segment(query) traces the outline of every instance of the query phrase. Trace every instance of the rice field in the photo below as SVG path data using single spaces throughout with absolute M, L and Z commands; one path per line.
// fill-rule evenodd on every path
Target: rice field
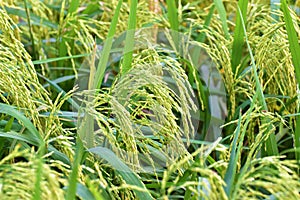
M 300 1 L 276 0 L 147 0 L 102 0 L 1 0 L 0 5 L 0 200 L 31 199 L 35 200 L 46 199 L 88 200 L 141 199 L 227 200 L 240 199 L 300 199 L 300 127 L 299 106 L 300 60 Z

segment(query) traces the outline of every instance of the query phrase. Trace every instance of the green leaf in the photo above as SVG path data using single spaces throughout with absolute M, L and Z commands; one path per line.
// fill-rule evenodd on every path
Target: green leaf
M 121 72 L 122 74 L 122 75 L 128 72 L 131 68 L 132 59 L 133 55 L 134 45 L 134 37 L 136 25 L 136 20 L 137 2 L 138 4 L 137 0 L 131 0 L 130 12 L 129 17 L 128 24 L 128 28 L 126 34 L 124 49 L 124 55 Z
M 69 56 L 59 57 L 46 59 L 42 60 L 36 60 L 31 62 L 35 65 L 38 65 L 48 63 L 59 61 L 64 60 L 76 58 L 85 57 L 91 55 L 89 54 L 78 54 L 80 55 Z
M 167 0 L 167 13 L 168 19 L 170 24 L 171 32 L 172 39 L 175 45 L 175 49 L 178 53 L 180 48 L 179 43 L 179 25 L 178 14 L 178 10 L 176 6 L 176 1 L 172 0 Z
M 214 13 L 215 9 L 215 5 L 212 5 L 210 9 L 209 13 L 206 17 L 205 19 L 204 26 L 203 26 L 206 30 L 208 26 L 209 28 L 210 23 Z M 197 41 L 203 43 L 205 41 L 206 33 L 204 32 L 202 32 L 198 35 L 197 40 Z
M 24 116 L 24 114 L 19 111 L 16 110 L 15 107 L 1 103 L 0 104 L 0 113 L 3 113 L 11 116 L 15 118 L 21 122 L 24 126 L 29 131 L 31 135 L 30 137 L 34 138 L 34 140 L 38 142 L 38 144 L 44 143 L 43 142 L 43 140 L 40 134 L 36 128 L 31 122 L 29 119 Z
M 146 188 L 143 182 L 141 181 L 139 176 L 134 172 L 116 156 L 110 149 L 103 147 L 97 147 L 89 149 L 90 152 L 95 154 L 99 156 L 101 158 L 107 161 L 122 177 L 126 182 L 128 184 L 130 184 L 141 188 L 145 190 L 146 191 L 135 190 L 136 196 L 137 194 L 138 199 L 145 200 L 151 200 L 153 199 L 151 195 L 147 189 Z
M 48 144 L 48 152 L 53 152 L 52 156 L 50 156 L 57 160 L 61 161 L 67 165 L 70 165 L 70 161 L 68 157 L 68 156 L 63 153 L 59 151 L 55 148 L 52 145 Z
M 5 132 L 0 131 L 0 137 L 13 139 L 25 142 L 26 143 L 36 146 L 40 145 L 39 144 L 35 137 L 34 138 L 27 134 L 20 134 L 13 131 Z
M 77 183 L 77 190 L 76 188 L 77 193 L 76 193 L 78 197 L 79 197 L 84 200 L 95 200 L 94 196 L 93 195 L 86 186 L 80 183 Z
M 76 195 L 77 189 L 77 181 L 79 169 L 81 159 L 82 159 L 84 151 L 83 145 L 81 140 L 78 136 L 76 140 L 76 145 L 75 156 L 74 160 L 72 164 L 72 169 L 71 173 L 69 177 L 69 183 L 66 194 L 66 200 L 74 200 Z
M 50 21 L 40 17 L 32 13 L 30 13 L 30 17 L 34 25 L 49 27 L 55 29 L 59 28 L 58 27 L 58 25 Z M 8 7 L 4 6 L 4 8 L 8 14 L 15 15 L 20 17 L 26 19 L 27 17 L 25 10 L 20 10 L 22 9 Z
M 283 10 L 285 23 L 287 31 L 290 49 L 292 57 L 293 64 L 295 69 L 297 81 L 298 81 L 298 85 L 300 82 L 300 46 L 298 41 L 298 37 L 294 27 L 292 18 L 291 17 L 289 12 L 290 12 L 288 8 L 285 0 L 283 0 L 281 5 Z
M 240 71 L 236 72 L 238 65 L 241 64 L 242 56 L 243 52 L 244 40 L 244 34 L 243 27 L 241 19 L 242 16 L 244 23 L 246 23 L 246 16 L 247 12 L 248 0 L 239 0 L 238 6 L 240 7 L 242 15 L 243 16 L 239 15 L 238 10 L 237 11 L 236 17 L 236 21 L 234 33 L 234 39 L 232 48 L 231 61 L 231 66 L 234 74 L 235 76 L 237 72 L 239 74 Z
M 60 77 L 54 80 L 51 80 L 51 82 L 57 84 L 65 82 L 69 80 L 76 79 L 76 75 L 70 75 L 66 76 Z M 48 83 L 46 84 L 44 84 L 43 87 L 45 88 L 51 85 Z M 78 76 L 78 78 L 86 75 L 82 74 L 78 74 L 77 78 Z
M 238 150 L 238 139 L 243 140 L 243 138 L 239 138 L 239 136 L 241 128 L 241 110 L 239 114 L 238 124 L 236 129 L 234 133 L 234 139 L 232 143 L 232 145 L 229 162 L 226 173 L 224 179 L 224 180 L 226 184 L 225 191 L 228 197 L 230 197 L 231 191 L 233 187 L 232 188 L 235 179 L 236 173 L 237 163 L 239 155 L 240 157 L 240 153 Z
M 300 47 L 298 37 L 294 27 L 292 18 L 286 2 L 287 1 L 283 0 L 281 2 L 281 8 L 283 12 L 284 16 L 284 19 L 288 36 L 289 46 L 292 57 L 292 61 L 295 69 L 297 82 L 298 82 L 298 86 L 300 86 Z M 294 135 L 294 145 L 295 149 L 296 149 L 300 148 L 300 117 L 296 115 L 296 125 Z M 300 163 L 300 152 L 298 151 L 295 152 L 298 163 Z
M 94 89 L 100 89 L 104 75 L 104 74 L 109 57 L 112 45 L 113 38 L 116 32 L 116 28 L 120 11 L 121 6 L 123 1 L 121 0 L 119 0 L 118 4 L 115 11 L 110 27 L 107 38 L 104 44 L 100 59 L 97 68 L 95 76 Z
M 230 36 L 228 27 L 227 22 L 227 16 L 225 8 L 223 4 L 222 0 L 214 0 L 214 5 L 215 3 L 216 8 L 218 11 L 222 24 L 222 26 L 225 36 L 226 39 L 229 39 Z
M 178 11 L 176 5 L 176 1 L 172 0 L 168 0 L 166 1 L 167 3 L 167 14 L 171 29 L 178 32 L 179 28 L 178 13 Z
M 70 14 L 76 13 L 78 8 L 80 4 L 80 1 L 78 0 L 71 0 L 70 2 L 70 6 L 68 12 Z
M 14 116 L 13 118 L 12 116 L 5 126 L 4 130 L 5 132 L 10 131 L 13 125 L 14 120 Z

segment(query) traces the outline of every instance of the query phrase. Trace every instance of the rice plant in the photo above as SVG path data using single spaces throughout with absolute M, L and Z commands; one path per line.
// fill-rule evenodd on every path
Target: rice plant
M 247 0 L 231 1 L 223 0 L 199 1 L 181 0 L 175 1 L 151 0 L 113 1 L 80 0 L 64 1 L 50 0 L 3 0 L 0 4 L 0 199 L 164 199 L 300 199 L 299 164 L 300 160 L 299 115 L 299 40 L 300 34 L 299 1 L 285 1 Z

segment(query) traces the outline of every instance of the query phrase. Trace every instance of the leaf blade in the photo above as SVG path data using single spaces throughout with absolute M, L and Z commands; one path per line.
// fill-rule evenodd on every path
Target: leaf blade
M 148 190 L 146 190 L 146 188 L 144 184 L 139 178 L 137 174 L 135 173 L 125 164 L 110 150 L 106 148 L 102 147 L 97 147 L 89 149 L 90 152 L 95 154 L 99 156 L 103 159 L 107 161 L 113 167 L 117 170 L 117 171 L 123 178 L 128 184 L 134 185 L 141 188 L 145 190 L 145 191 L 141 191 L 135 190 L 136 196 L 140 199 L 147 200 L 151 200 L 153 199 L 151 195 Z
M 294 27 L 292 18 L 289 11 L 287 4 L 285 0 L 281 0 L 281 8 L 283 12 L 284 16 L 284 19 L 288 36 L 289 46 L 292 58 L 292 61 L 295 69 L 296 77 L 298 84 L 299 87 L 300 83 L 300 46 L 298 42 L 298 38 Z M 296 125 L 294 135 L 294 145 L 295 149 L 296 149 L 300 148 L 300 117 L 296 115 Z M 296 158 L 299 163 L 300 161 L 300 153 L 299 151 L 295 151 Z

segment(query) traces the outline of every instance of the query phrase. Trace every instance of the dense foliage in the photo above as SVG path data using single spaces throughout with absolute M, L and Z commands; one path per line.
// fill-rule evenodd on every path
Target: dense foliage
M 0 199 L 195 199 L 300 199 L 300 125 L 299 108 L 300 54 L 299 38 L 300 34 L 299 1 L 225 0 L 174 1 L 170 0 L 132 0 L 128 1 L 116 0 L 5 0 L 0 2 Z

